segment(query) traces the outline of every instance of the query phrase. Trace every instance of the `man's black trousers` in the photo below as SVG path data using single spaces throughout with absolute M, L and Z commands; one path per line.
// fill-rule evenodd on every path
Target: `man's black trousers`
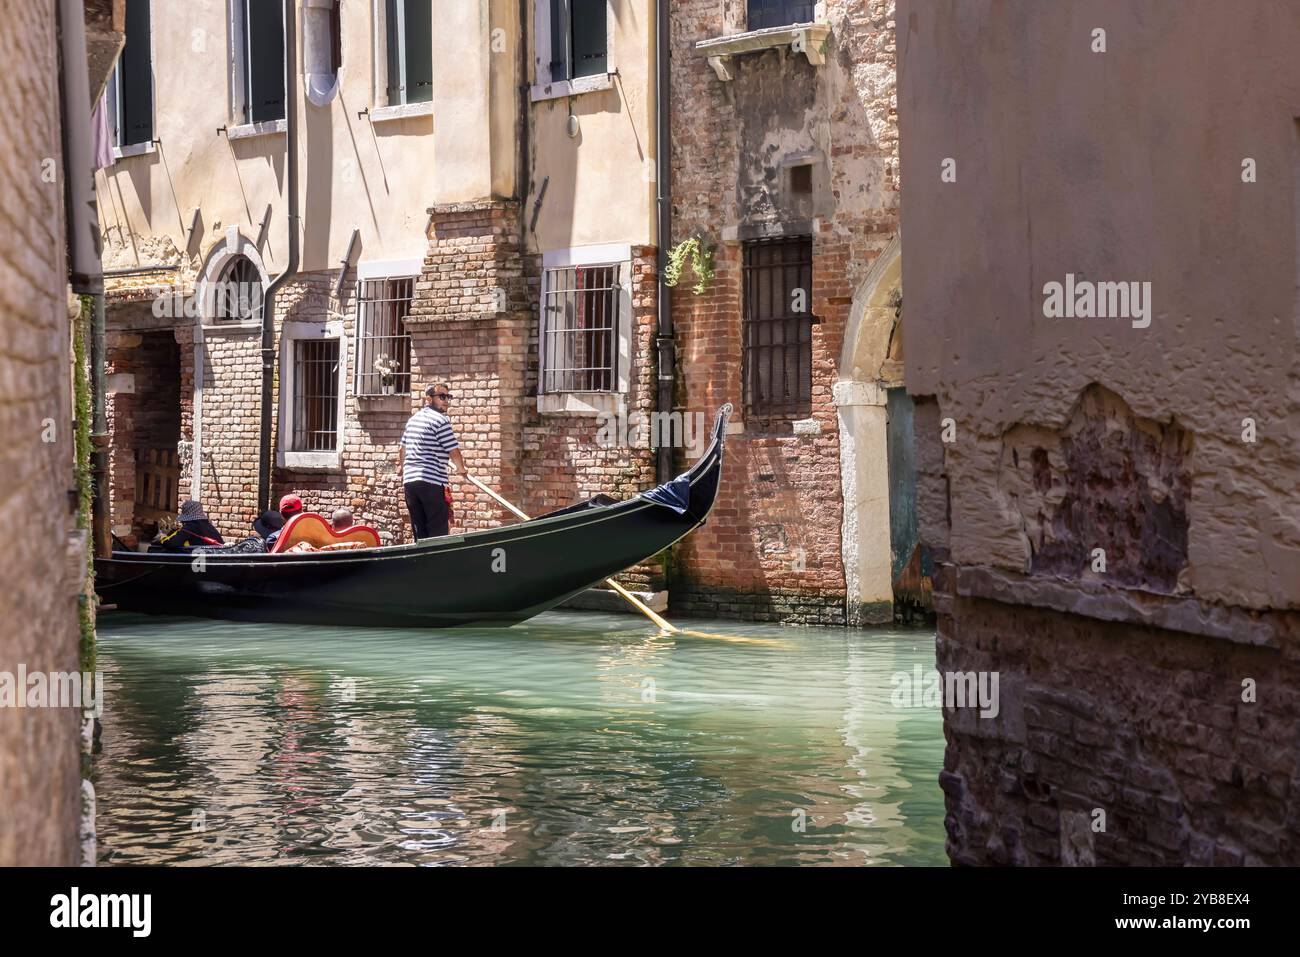
M 448 535 L 448 508 L 445 496 L 445 486 L 424 481 L 415 481 L 404 484 L 405 500 L 416 540 L 434 537 Z

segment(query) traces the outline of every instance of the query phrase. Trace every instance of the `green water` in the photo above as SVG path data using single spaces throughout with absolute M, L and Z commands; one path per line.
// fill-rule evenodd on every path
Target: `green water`
M 100 619 L 99 663 L 106 682 L 102 744 L 94 763 L 101 864 L 116 864 L 946 864 L 939 774 L 944 744 L 939 710 L 892 708 L 890 676 L 934 663 L 934 633 L 914 630 L 846 631 L 692 620 L 691 629 L 759 639 L 760 643 L 654 636 L 634 617 L 551 612 L 516 628 L 430 631 L 331 629 L 108 615 Z

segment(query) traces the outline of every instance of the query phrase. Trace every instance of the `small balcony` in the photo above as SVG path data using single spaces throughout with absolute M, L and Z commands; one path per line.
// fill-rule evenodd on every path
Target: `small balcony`
M 790 2 L 786 0 L 749 0 L 745 32 L 707 39 L 696 42 L 696 51 L 707 57 L 708 63 L 720 80 L 727 83 L 733 78 L 732 61 L 734 57 L 754 52 L 789 47 L 792 53 L 803 53 L 812 65 L 819 66 L 825 62 L 825 51 L 830 32 L 829 24 L 814 22 L 816 4 L 811 2 Z

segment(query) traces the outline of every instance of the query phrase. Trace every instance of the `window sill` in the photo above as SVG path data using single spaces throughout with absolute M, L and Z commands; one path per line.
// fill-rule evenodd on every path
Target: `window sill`
M 624 394 L 618 393 L 577 392 L 538 394 L 538 413 L 545 415 L 561 415 L 595 417 L 606 415 L 626 416 L 626 400 Z
M 203 322 L 202 329 L 205 336 L 225 334 L 240 334 L 260 331 L 262 327 L 261 321 L 244 322 L 212 323 Z
M 414 411 L 413 396 L 409 393 L 396 393 L 392 394 L 355 394 L 360 409 L 368 411 L 395 411 L 410 412 Z
M 277 119 L 228 127 L 227 136 L 229 140 L 245 139 L 260 136 L 277 134 L 286 132 L 287 124 L 285 119 Z
M 378 123 L 433 115 L 433 102 L 418 102 L 416 103 L 389 105 L 371 108 L 369 116 L 372 123 Z
M 710 66 L 721 81 L 728 82 L 734 78 L 730 63 L 733 57 L 747 53 L 798 45 L 798 52 L 803 52 L 811 65 L 819 66 L 825 63 L 825 47 L 830 34 L 830 25 L 822 23 L 807 23 L 762 29 L 734 35 L 703 40 L 696 43 L 696 51 L 706 56 Z
M 341 454 L 337 452 L 301 452 L 281 451 L 279 455 L 278 467 L 299 471 L 336 471 L 341 469 Z
M 578 95 L 586 93 L 613 89 L 613 73 L 605 73 L 568 80 L 533 85 L 530 92 L 532 102 L 536 102 Z
M 156 149 L 154 142 L 151 140 L 142 143 L 130 144 L 126 146 L 113 146 L 112 153 L 115 162 L 127 158 L 155 153 Z

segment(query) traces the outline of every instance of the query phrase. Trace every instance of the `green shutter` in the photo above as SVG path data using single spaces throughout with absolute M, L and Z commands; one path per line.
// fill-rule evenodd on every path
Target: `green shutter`
M 432 47 L 431 20 L 432 0 L 405 0 L 405 44 L 406 70 L 404 103 L 429 102 L 432 98 Z
M 400 57 L 398 23 L 398 3 L 403 0 L 386 0 L 385 20 L 387 61 L 387 74 L 386 103 L 391 104 L 400 104 L 402 100 Z
M 121 81 L 121 114 L 118 118 L 120 146 L 149 142 L 154 138 L 153 115 L 149 0 L 127 0 L 125 43 L 120 59 Z
M 285 115 L 284 72 L 284 38 L 282 5 L 274 0 L 247 0 L 245 7 L 245 26 L 248 75 L 246 118 L 249 122 L 283 119 Z
M 572 63 L 572 74 L 574 78 L 607 73 L 607 27 L 606 0 L 570 0 L 571 13 Z
M 550 33 L 551 41 L 548 82 L 558 82 L 569 78 L 568 51 L 569 47 L 568 20 L 568 0 L 550 0 Z

